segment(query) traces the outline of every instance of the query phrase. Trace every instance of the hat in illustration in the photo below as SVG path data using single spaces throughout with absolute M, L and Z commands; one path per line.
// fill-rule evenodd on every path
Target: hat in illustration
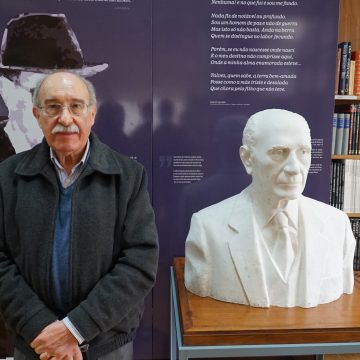
M 17 71 L 24 71 L 40 73 L 47 73 L 57 69 L 62 70 L 70 70 L 82 76 L 91 76 L 106 69 L 109 65 L 106 63 L 90 63 L 85 61 L 83 54 L 75 34 L 68 23 L 64 14 L 46 14 L 30 13 L 28 14 L 21 14 L 9 21 L 3 35 L 1 46 L 0 59 L 0 74 L 3 73 Z
M 9 117 L 9 111 L 3 99 L 0 94 L 0 128 L 1 126 L 1 122 L 8 119 Z

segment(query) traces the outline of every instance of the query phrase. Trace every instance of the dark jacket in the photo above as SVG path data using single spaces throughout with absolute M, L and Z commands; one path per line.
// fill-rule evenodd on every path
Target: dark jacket
M 133 339 L 142 314 L 144 297 L 150 292 L 155 280 L 158 255 L 158 244 L 153 211 L 148 197 L 146 173 L 141 165 L 113 151 L 101 142 L 92 134 L 90 138 L 91 143 L 90 156 L 85 168 L 75 184 L 72 200 L 72 216 L 70 254 L 70 296 L 72 303 L 67 315 L 89 344 L 88 358 L 95 358 L 113 350 Z M 28 151 L 15 155 L 0 164 L 0 310 L 8 325 L 16 333 L 16 345 L 29 357 L 38 358 L 29 345 L 45 326 L 58 319 L 51 283 L 51 264 L 55 218 L 59 195 L 59 187 L 56 172 L 50 160 L 48 144 L 44 141 Z

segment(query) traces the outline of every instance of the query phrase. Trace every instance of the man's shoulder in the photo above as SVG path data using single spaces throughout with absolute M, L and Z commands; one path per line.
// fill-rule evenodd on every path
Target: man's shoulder
M 27 160 L 26 159 L 30 158 L 36 153 L 38 145 L 33 148 L 13 155 L 9 157 L 0 163 L 0 176 L 7 175 L 11 175 L 15 174 L 15 170 L 18 166 L 20 164 Z
M 195 214 L 203 218 L 220 218 L 218 217 L 224 218 L 228 218 L 233 210 L 236 204 L 243 202 L 246 195 L 244 191 L 225 199 L 219 202 L 202 209 Z
M 315 213 L 322 218 L 329 217 L 338 218 L 342 219 L 343 217 L 347 218 L 347 215 L 341 210 L 330 205 L 315 199 L 308 197 L 304 196 L 301 196 L 301 202 L 303 206 L 307 209 L 311 209 L 313 213 Z

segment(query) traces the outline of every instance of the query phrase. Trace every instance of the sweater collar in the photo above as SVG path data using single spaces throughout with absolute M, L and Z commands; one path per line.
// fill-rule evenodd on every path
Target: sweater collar
M 107 174 L 118 174 L 122 173 L 122 167 L 115 154 L 116 153 L 106 145 L 100 141 L 94 133 L 90 133 L 91 150 L 89 159 L 87 165 L 87 172 L 92 170 Z M 15 173 L 24 176 L 34 176 L 52 170 L 53 166 L 49 157 L 49 147 L 44 137 L 41 143 L 36 146 L 32 149 L 28 151 L 24 158 L 20 161 L 15 170 Z

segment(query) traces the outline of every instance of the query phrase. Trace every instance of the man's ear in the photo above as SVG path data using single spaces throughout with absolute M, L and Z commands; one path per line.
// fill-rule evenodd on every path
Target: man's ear
M 247 174 L 251 175 L 252 173 L 252 158 L 250 149 L 246 145 L 242 145 L 239 150 L 240 157 L 243 164 L 246 170 Z
M 97 107 L 96 105 L 92 105 L 90 112 L 91 110 L 91 116 L 90 120 L 91 126 L 93 126 L 95 121 L 97 111 Z
M 32 112 L 37 121 L 40 128 L 42 128 L 41 124 L 39 120 L 40 115 L 39 110 L 38 108 L 34 106 L 32 109 Z
M 38 108 L 34 106 L 32 109 L 33 114 L 36 119 L 39 117 L 39 112 Z

